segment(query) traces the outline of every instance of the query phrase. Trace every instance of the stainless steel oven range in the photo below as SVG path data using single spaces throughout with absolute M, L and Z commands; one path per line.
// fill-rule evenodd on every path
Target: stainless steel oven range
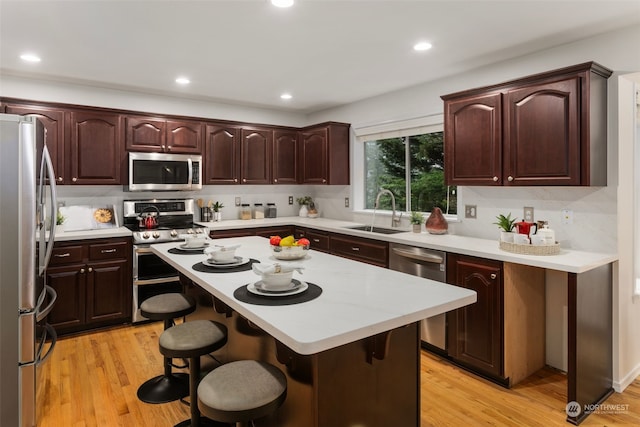
M 172 292 L 182 292 L 182 286 L 179 273 L 172 267 L 151 251 L 151 245 L 159 243 L 184 241 L 178 236 L 182 234 L 201 233 L 208 233 L 208 229 L 193 223 L 194 209 L 193 199 L 167 199 L 163 200 L 153 199 L 151 200 L 125 200 L 123 207 L 124 225 L 133 231 L 133 299 L 132 322 L 136 323 L 148 320 L 140 314 L 140 306 L 143 301 L 155 295 Z

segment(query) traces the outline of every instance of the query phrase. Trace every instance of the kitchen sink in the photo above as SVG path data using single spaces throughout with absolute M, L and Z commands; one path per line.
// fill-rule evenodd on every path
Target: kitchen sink
M 376 233 L 385 234 L 393 234 L 405 232 L 406 230 L 386 228 L 382 227 L 378 227 L 374 226 L 373 228 L 369 225 L 363 225 L 361 226 L 357 226 L 345 227 L 347 228 L 355 230 L 359 230 Z

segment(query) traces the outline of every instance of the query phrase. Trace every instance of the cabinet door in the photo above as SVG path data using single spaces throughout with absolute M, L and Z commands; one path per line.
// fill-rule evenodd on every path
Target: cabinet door
M 445 166 L 445 181 L 447 185 L 502 185 L 502 120 L 501 93 L 473 96 L 457 100 L 445 101 L 445 121 L 444 144 Z
M 129 318 L 131 314 L 131 276 L 127 260 L 116 260 L 107 262 L 93 263 L 88 264 L 87 273 L 87 285 L 86 314 L 87 324 L 117 319 Z
M 296 227 L 295 230 L 294 235 L 296 239 L 307 238 L 310 242 L 310 249 L 316 250 L 324 252 L 329 252 L 329 236 L 328 232 L 317 230 L 305 228 Z
M 189 153 L 200 154 L 202 151 L 202 123 L 193 121 L 183 121 L 167 120 L 167 139 L 166 152 L 177 153 Z
M 72 111 L 70 117 L 70 175 L 72 184 L 121 184 L 121 166 L 124 161 L 122 142 L 121 115 L 84 111 Z
M 273 131 L 269 129 L 251 128 L 242 128 L 241 133 L 241 184 L 267 184 L 271 183 L 271 150 L 273 135 Z
M 448 282 L 457 286 L 477 291 L 477 302 L 468 306 L 448 313 L 448 347 L 450 356 L 467 365 L 492 375 L 501 376 L 503 372 L 503 334 L 502 267 L 501 262 L 453 254 L 450 254 L 447 261 L 448 275 Z
M 298 154 L 297 131 L 293 130 L 274 130 L 273 155 L 273 184 L 296 184 L 298 179 Z
M 49 151 L 56 175 L 56 180 L 58 184 L 63 184 L 66 175 L 65 166 L 65 156 L 64 152 L 65 142 L 65 138 L 64 111 L 59 110 L 46 107 L 8 104 L 6 107 L 6 113 L 10 114 L 27 115 L 32 115 L 38 118 L 42 123 L 46 131 L 46 144 Z
M 239 180 L 240 156 L 239 128 L 221 124 L 209 124 L 206 126 L 205 143 L 205 153 L 204 160 L 205 164 L 204 175 L 204 180 L 205 184 L 236 184 Z
M 57 294 L 57 299 L 55 304 L 47 319 L 50 324 L 60 333 L 80 329 L 85 322 L 85 280 L 86 270 L 84 264 L 73 264 L 55 267 L 49 267 L 47 270 L 47 284 L 53 288 Z
M 326 184 L 328 176 L 328 131 L 326 127 L 305 131 L 300 132 L 301 168 L 301 183 L 306 184 Z
M 145 117 L 136 117 L 130 116 L 125 118 L 126 134 L 126 149 L 133 151 L 144 151 L 159 152 L 163 151 L 166 144 L 166 123 L 164 119 Z
M 580 185 L 580 108 L 579 104 L 580 94 L 580 81 L 577 77 L 551 83 L 546 83 L 509 91 L 505 94 L 504 173 L 504 185 Z

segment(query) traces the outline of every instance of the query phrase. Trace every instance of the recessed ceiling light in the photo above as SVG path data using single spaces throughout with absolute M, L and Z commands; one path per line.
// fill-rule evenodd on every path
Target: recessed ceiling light
M 432 48 L 432 46 L 430 43 L 426 42 L 418 42 L 420 43 L 416 43 L 413 48 L 417 51 L 424 51 L 428 50 Z
M 294 4 L 294 0 L 271 0 L 272 5 L 282 8 L 290 7 Z
M 19 57 L 23 60 L 27 62 L 31 62 L 36 63 L 41 61 L 41 58 L 38 56 L 34 54 L 26 53 L 28 54 L 23 54 Z
M 175 82 L 182 85 L 186 85 L 190 83 L 190 81 L 188 78 L 184 77 L 179 77 L 177 78 L 176 78 Z
M 283 93 L 280 97 L 281 99 L 286 100 L 292 99 L 292 95 L 288 93 Z

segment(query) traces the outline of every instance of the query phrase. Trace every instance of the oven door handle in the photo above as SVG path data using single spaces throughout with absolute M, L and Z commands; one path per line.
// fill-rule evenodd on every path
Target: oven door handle
M 144 254 L 153 253 L 152 249 L 149 247 L 134 246 L 134 252 L 136 253 L 140 253 Z
M 179 276 L 177 277 L 162 278 L 150 279 L 138 279 L 134 280 L 134 285 L 139 286 L 140 286 L 165 283 L 170 282 L 177 282 L 181 281 Z

